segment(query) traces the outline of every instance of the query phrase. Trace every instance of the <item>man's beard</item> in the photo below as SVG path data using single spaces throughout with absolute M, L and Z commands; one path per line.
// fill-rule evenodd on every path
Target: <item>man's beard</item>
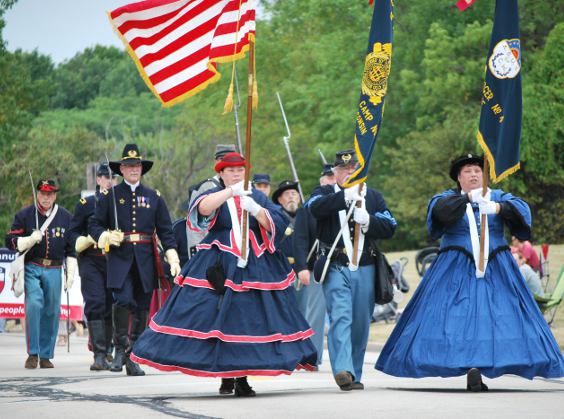
M 298 204 L 295 202 L 290 202 L 286 205 L 285 209 L 288 213 L 295 214 L 298 208 Z

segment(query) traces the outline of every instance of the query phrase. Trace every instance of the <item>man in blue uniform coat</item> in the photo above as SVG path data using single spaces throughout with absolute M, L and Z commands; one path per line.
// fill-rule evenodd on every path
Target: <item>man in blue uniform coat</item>
M 61 271 L 66 263 L 65 286 L 67 290 L 71 287 L 77 267 L 75 252 L 66 239 L 72 215 L 65 209 L 55 204 L 59 188 L 53 179 L 44 179 L 37 184 L 37 206 L 31 205 L 19 211 L 16 215 L 12 225 L 5 238 L 6 247 L 21 253 L 27 251 L 25 258 L 25 286 L 26 340 L 28 357 L 24 367 L 30 369 L 38 368 L 51 368 L 55 367 L 49 360 L 53 358 L 59 323 L 61 292 Z
M 110 371 L 121 372 L 125 363 L 127 375 L 145 375 L 138 365 L 128 358 L 134 342 L 147 326 L 148 314 L 153 289 L 157 286 L 154 237 L 155 232 L 164 248 L 173 278 L 181 271 L 169 213 L 165 202 L 158 191 L 149 188 L 141 183 L 141 177 L 151 169 L 153 162 L 142 159 L 136 144 L 127 144 L 124 148 L 121 160 L 117 162 L 110 162 L 111 170 L 123 176 L 124 181 L 108 191 L 103 191 L 89 226 L 90 235 L 107 254 L 107 287 L 112 289 L 114 302 L 112 312 L 116 353 Z M 129 325 L 130 312 L 132 316 L 131 329 Z
M 365 187 L 360 191 L 358 185 L 347 188 L 342 187 L 354 172 L 358 162 L 354 150 L 345 150 L 337 153 L 334 168 L 336 184 L 317 187 L 307 205 L 317 222 L 317 237 L 320 243 L 320 248 L 314 276 L 317 281 L 323 281 L 323 288 L 330 320 L 328 343 L 331 365 L 336 382 L 342 391 L 361 390 L 365 387 L 361 381 L 362 369 L 369 331 L 369 327 L 375 303 L 374 288 L 375 267 L 373 253 L 374 255 L 374 240 L 391 238 L 396 228 L 396 222 L 387 207 L 382 195 L 376 190 Z M 353 251 L 354 228 L 357 222 L 360 226 L 358 253 L 359 259 L 351 262 Z M 329 261 L 327 256 L 331 247 L 343 225 L 341 237 Z M 352 205 L 354 205 L 353 215 L 347 223 L 346 215 Z M 320 275 L 326 262 L 328 267 L 325 279 Z M 356 208 L 356 202 L 360 202 L 361 206 Z
M 93 371 L 108 370 L 110 367 L 106 359 L 106 355 L 111 348 L 112 326 L 112 292 L 106 285 L 107 274 L 106 261 L 102 250 L 98 248 L 96 241 L 88 234 L 88 227 L 89 219 L 93 215 L 102 192 L 110 189 L 113 185 L 113 180 L 118 174 L 111 173 L 107 163 L 100 163 L 96 173 L 96 190 L 94 195 L 83 198 L 77 203 L 68 233 L 68 240 L 78 255 L 78 262 L 81 281 L 81 290 L 85 305 L 85 313 L 88 323 L 89 334 L 94 355 L 94 361 L 89 369 Z

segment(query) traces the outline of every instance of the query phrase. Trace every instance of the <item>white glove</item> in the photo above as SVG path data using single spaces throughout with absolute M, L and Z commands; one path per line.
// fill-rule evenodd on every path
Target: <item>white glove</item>
M 74 281 L 74 277 L 77 269 L 78 264 L 77 263 L 77 259 L 74 257 L 67 257 L 66 260 L 66 268 L 64 288 L 65 291 L 69 290 L 72 286 Z
M 43 235 L 40 230 L 34 230 L 30 236 L 19 237 L 17 240 L 17 248 L 21 253 L 29 249 L 36 244 L 40 243 L 42 241 Z
M 124 233 L 116 230 L 110 230 L 108 231 L 104 231 L 100 236 L 98 240 L 98 247 L 101 249 L 107 249 L 110 245 L 114 246 L 119 247 L 124 238 Z
M 255 202 L 253 198 L 249 196 L 242 196 L 241 199 L 241 208 L 248 212 L 252 215 L 256 217 L 259 212 L 262 208 L 259 204 Z
M 368 225 L 370 221 L 370 217 L 366 209 L 362 208 L 355 207 L 353 215 L 353 218 L 355 222 L 364 227 Z
M 475 203 L 476 201 L 477 203 L 480 196 L 481 198 L 483 189 L 481 186 L 480 188 L 478 188 L 471 190 L 468 194 L 470 201 L 471 202 Z
M 359 192 L 359 186 L 358 184 L 344 190 L 344 193 L 345 201 L 360 201 L 364 198 L 363 197 Z M 364 191 L 367 188 L 363 188 Z
M 480 214 L 490 215 L 493 214 L 497 214 L 497 209 L 498 205 L 496 202 L 487 200 L 489 201 L 484 200 L 479 202 L 479 208 Z
M 251 190 L 245 190 L 244 187 L 244 181 L 240 181 L 240 182 L 230 186 L 233 196 L 244 196 L 252 194 Z
M 80 253 L 84 251 L 90 247 L 96 244 L 96 241 L 89 235 L 87 236 L 79 236 L 76 241 L 75 244 L 75 249 L 77 253 Z
M 172 277 L 174 277 L 178 276 L 181 270 L 179 257 L 176 250 L 172 248 L 166 251 L 165 254 L 166 259 L 170 266 L 170 272 Z

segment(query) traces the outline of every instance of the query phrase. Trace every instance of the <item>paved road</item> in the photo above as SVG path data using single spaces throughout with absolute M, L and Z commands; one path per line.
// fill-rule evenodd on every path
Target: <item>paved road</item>
M 327 362 L 315 373 L 299 372 L 289 377 L 261 378 L 252 376 L 249 381 L 258 393 L 256 398 L 244 399 L 217 395 L 219 379 L 202 379 L 175 373 L 162 373 L 146 367 L 146 377 L 127 377 L 125 373 L 89 372 L 91 356 L 86 347 L 86 338 L 71 337 L 71 353 L 67 353 L 65 348 L 56 348 L 55 370 L 27 370 L 22 367 L 26 358 L 23 333 L 2 333 L 0 337 L 0 418 L 36 418 L 40 419 L 61 418 L 163 418 L 168 417 L 191 418 L 305 418 L 309 419 L 318 418 L 477 418 L 564 418 L 564 380 L 537 379 L 532 381 L 510 376 L 488 381 L 491 390 L 486 393 L 469 393 L 464 391 L 465 377 L 453 378 L 401 379 L 388 376 L 372 369 L 378 352 L 372 351 L 367 354 L 363 381 L 367 387 L 365 391 L 341 392 L 335 385 Z

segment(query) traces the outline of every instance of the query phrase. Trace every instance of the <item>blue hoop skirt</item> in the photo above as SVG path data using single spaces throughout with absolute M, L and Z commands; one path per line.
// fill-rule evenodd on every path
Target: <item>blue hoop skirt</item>
M 448 377 L 464 375 L 471 368 L 479 368 L 486 377 L 492 378 L 507 374 L 514 374 L 530 379 L 536 376 L 555 378 L 564 376 L 564 358 L 546 322 L 536 304 L 510 252 L 506 250 L 499 251 L 488 263 L 485 278 L 476 278 L 474 261 L 464 253 L 457 250 L 448 250 L 441 253 L 425 276 L 406 308 L 382 351 L 375 368 L 393 376 L 418 378 L 435 376 Z

